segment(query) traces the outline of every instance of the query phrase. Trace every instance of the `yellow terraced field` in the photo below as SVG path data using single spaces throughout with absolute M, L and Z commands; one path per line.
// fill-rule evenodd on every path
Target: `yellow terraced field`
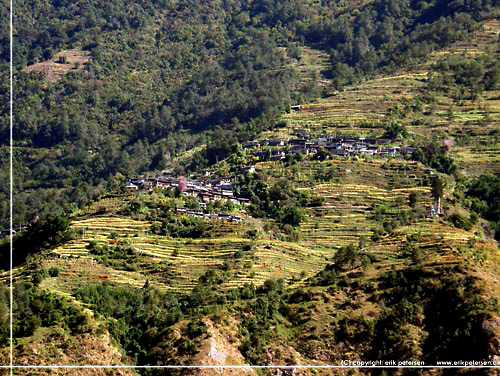
M 290 180 L 297 189 L 308 194 L 322 196 L 326 201 L 319 207 L 305 208 L 305 218 L 298 229 L 299 238 L 295 243 L 276 239 L 286 239 L 264 229 L 267 219 L 249 219 L 240 224 L 216 223 L 212 238 L 205 239 L 174 239 L 151 233 L 151 223 L 119 216 L 134 197 L 106 197 L 74 215 L 72 225 L 78 234 L 77 239 L 56 248 L 45 262 L 45 267 L 58 266 L 61 270 L 60 277 L 50 278 L 44 283 L 60 292 L 69 292 L 81 283 L 99 283 L 103 280 L 140 287 L 148 280 L 161 289 L 188 293 L 208 270 L 226 273 L 222 288 L 238 287 L 250 282 L 260 286 L 268 278 L 282 278 L 294 286 L 298 286 L 329 264 L 339 248 L 364 239 L 367 251 L 374 254 L 379 263 L 369 273 L 375 275 L 376 270 L 404 266 L 412 262 L 407 254 L 417 249 L 425 253 L 425 263 L 430 265 L 460 262 L 460 255 L 465 252 L 473 260 L 484 262 L 497 258 L 497 249 L 492 243 L 469 232 L 454 228 L 443 219 L 418 217 L 410 226 L 398 226 L 380 236 L 381 221 L 375 218 L 377 210 L 385 210 L 384 219 L 397 221 L 402 212 L 409 209 L 409 196 L 413 191 L 420 194 L 418 205 L 423 212 L 433 204 L 429 184 L 431 172 L 420 163 L 399 158 L 337 158 L 321 162 L 307 159 L 292 165 L 282 161 L 258 163 L 255 168 L 266 175 L 270 186 L 280 179 Z M 380 137 L 387 122 L 394 120 L 389 110 L 400 107 L 422 93 L 434 64 L 448 53 L 480 54 L 488 44 L 498 40 L 499 22 L 487 21 L 475 37 L 477 41 L 471 48 L 457 44 L 446 50 L 435 53 L 430 60 L 412 71 L 379 77 L 302 106 L 301 110 L 283 115 L 289 126 L 261 133 L 257 139 L 292 138 L 295 129 L 304 129 L 317 136 L 323 133 L 344 135 Z M 454 117 L 449 116 L 451 97 L 437 95 L 435 109 L 424 103 L 422 113 L 412 113 L 396 120 L 406 126 L 413 139 L 424 141 L 438 135 L 453 140 L 450 154 L 468 175 L 486 172 L 500 173 L 500 90 L 482 93 L 479 101 L 462 101 L 453 105 Z M 115 260 L 103 260 L 89 253 L 88 247 L 91 240 L 112 248 L 119 244 L 132 249 L 135 257 L 132 265 L 121 264 Z M 305 50 L 303 59 L 298 66 L 306 80 L 320 72 L 328 57 L 313 50 Z M 248 229 L 259 229 L 259 237 L 254 241 L 247 237 Z M 252 249 L 237 258 L 235 254 L 249 245 Z M 446 194 L 451 196 L 453 187 L 449 186 Z M 323 80 L 320 86 L 326 87 L 329 81 Z M 191 151 L 180 158 L 188 158 Z
M 259 285 L 269 278 L 282 278 L 287 279 L 305 272 L 308 277 L 327 263 L 323 252 L 312 251 L 294 244 L 273 240 L 261 240 L 251 241 L 245 238 L 227 237 L 208 239 L 172 239 L 156 235 L 148 235 L 149 223 L 118 217 L 98 217 L 73 222 L 74 229 L 85 229 L 85 233 L 76 239 L 57 248 L 52 252 L 53 257 L 46 261 L 46 267 L 60 267 L 61 273 L 56 284 L 58 291 L 69 291 L 80 283 L 97 282 L 105 280 L 120 284 L 127 284 L 140 287 L 148 280 L 161 289 L 170 289 L 187 292 L 195 286 L 198 279 L 205 271 L 215 268 L 219 269 L 225 261 L 232 260 L 235 252 L 243 248 L 244 244 L 252 244 L 256 247 L 252 257 L 246 257 L 236 261 L 242 265 L 238 272 L 225 283 L 227 288 L 240 286 L 247 281 Z M 100 245 L 107 245 L 111 247 L 119 243 L 134 250 L 138 258 L 139 271 L 118 270 L 111 266 L 106 266 L 96 261 L 95 256 L 89 253 L 88 246 L 93 239 Z M 111 239 L 111 233 L 119 234 L 116 241 Z M 168 272 L 168 277 L 162 275 Z

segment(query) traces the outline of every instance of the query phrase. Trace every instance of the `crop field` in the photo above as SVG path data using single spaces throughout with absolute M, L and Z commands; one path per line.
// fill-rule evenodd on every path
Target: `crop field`
M 123 196 L 118 197 L 107 197 L 103 198 L 81 210 L 78 211 L 73 214 L 73 217 L 77 217 L 104 214 L 115 213 L 119 210 L 123 208 L 125 201 Z M 133 197 L 131 194 L 129 197 Z
M 476 238 L 472 233 L 451 227 L 440 219 L 422 218 L 408 226 L 402 226 L 374 240 L 373 235 L 382 225 L 375 212 L 383 208 L 384 218 L 396 220 L 401 213 L 409 210 L 409 193 L 419 192 L 418 206 L 423 209 L 432 206 L 430 188 L 424 184 L 428 171 L 419 163 L 396 159 L 371 159 L 365 160 L 335 159 L 321 162 L 306 160 L 286 169 L 281 162 L 262 162 L 257 168 L 270 172 L 270 178 L 287 178 L 292 180 L 297 189 L 323 196 L 326 200 L 320 207 L 305 208 L 306 217 L 299 229 L 300 238 L 296 243 L 277 240 L 264 234 L 254 240 L 247 238 L 248 229 L 262 226 L 264 220 L 247 218 L 241 224 L 214 222 L 213 237 L 198 239 L 177 239 L 150 233 L 151 223 L 108 214 L 102 214 L 75 218 L 71 224 L 77 234 L 77 238 L 55 249 L 44 262 L 44 268 L 58 267 L 61 271 L 58 277 L 44 280 L 44 286 L 66 294 L 81 284 L 105 281 L 141 287 L 147 282 L 163 290 L 189 292 L 207 270 L 216 270 L 225 275 L 220 287 L 231 288 L 251 282 L 258 285 L 271 278 L 282 278 L 293 286 L 299 286 L 329 263 L 338 249 L 351 243 L 357 245 L 361 238 L 365 239 L 367 248 L 379 261 L 369 274 L 381 269 L 407 265 L 409 261 L 405 245 L 427 252 L 425 262 L 432 264 L 460 262 L 461 252 L 469 252 L 472 241 L 486 251 L 466 256 L 482 261 L 495 256 L 497 251 L 490 242 Z M 89 252 L 90 241 L 110 248 L 121 247 L 123 254 L 128 247 L 133 250 L 134 258 L 132 263 L 124 264 L 113 259 L 105 260 Z M 120 206 L 117 198 L 104 198 L 104 203 Z M 322 183 L 318 183 L 318 176 L 327 175 Z M 99 207 L 102 203 L 96 202 L 92 207 Z M 298 169 L 302 173 L 295 173 L 292 169 Z
M 196 285 L 198 279 L 209 269 L 220 269 L 225 262 L 232 262 L 234 271 L 223 286 L 228 288 L 241 286 L 244 282 L 252 282 L 258 285 L 270 278 L 289 278 L 298 277 L 303 271 L 302 278 L 306 278 L 327 263 L 322 252 L 313 251 L 295 244 L 274 240 L 251 240 L 236 236 L 246 233 L 248 226 L 217 222 L 216 237 L 207 239 L 174 239 L 149 233 L 150 223 L 117 217 L 97 217 L 74 221 L 72 227 L 81 233 L 78 238 L 55 249 L 44 263 L 45 268 L 58 267 L 61 272 L 57 278 L 49 278 L 44 282 L 45 286 L 67 293 L 83 283 L 106 281 L 138 287 L 142 287 L 147 280 L 157 288 L 188 292 Z M 135 270 L 129 270 L 105 264 L 88 251 L 88 246 L 91 240 L 99 245 L 131 247 L 137 257 Z M 251 245 L 253 249 L 239 258 L 235 258 L 234 254 L 246 245 Z
M 326 198 L 325 204 L 320 207 L 307 209 L 307 219 L 301 226 L 300 230 L 303 236 L 300 244 L 313 248 L 317 247 L 329 250 L 333 250 L 351 243 L 357 243 L 362 236 L 369 238 L 381 224 L 372 218 L 374 209 L 379 206 L 387 207 L 387 215 L 395 216 L 399 210 L 408 208 L 408 197 L 411 192 L 419 192 L 421 197 L 419 203 L 420 207 L 430 207 L 432 203 L 429 186 L 421 186 L 420 178 L 424 176 L 424 167 L 416 163 L 407 163 L 403 161 L 384 161 L 380 160 L 365 162 L 361 161 L 337 160 L 328 162 L 316 163 L 316 169 L 311 166 L 306 170 L 314 174 L 315 170 L 322 169 L 321 165 L 327 166 L 334 171 L 331 181 L 316 185 L 311 189 L 314 193 Z M 411 179 L 407 177 L 411 173 L 418 179 Z
M 305 46 L 301 47 L 302 53 L 299 61 L 297 64 L 296 68 L 302 78 L 302 85 L 313 80 L 320 86 L 323 87 L 328 86 L 330 80 L 326 79 L 322 74 L 323 71 L 329 67 L 329 55 L 324 51 L 313 49 Z
M 306 160 L 292 166 L 287 166 L 281 162 L 268 162 L 256 164 L 256 168 L 277 179 L 286 178 L 293 181 L 295 185 L 303 189 L 312 189 L 316 186 L 318 181 L 322 181 L 332 183 L 362 185 L 393 190 L 403 188 L 422 187 L 425 179 L 429 176 L 429 172 L 422 164 L 412 161 L 408 161 L 398 158 L 380 158 L 376 157 L 354 160 L 347 158 L 340 158 L 321 162 L 317 161 Z
M 26 67 L 25 72 L 39 72 L 44 74 L 49 82 L 55 82 L 61 79 L 64 75 L 73 70 L 76 71 L 83 69 L 84 64 L 88 63 L 91 59 L 89 52 L 75 49 L 73 50 L 66 50 L 56 53 L 52 59 L 45 62 L 40 62 Z
M 473 175 L 493 169 L 497 173 L 500 160 L 500 90 L 485 91 L 475 100 L 456 100 L 442 93 L 434 93 L 435 101 L 434 105 L 424 104 L 419 112 L 407 108 L 425 92 L 429 75 L 434 69 L 434 64 L 447 55 L 452 54 L 463 54 L 474 56 L 488 52 L 499 54 L 495 51 L 500 31 L 500 21 L 491 20 L 483 23 L 481 28 L 466 42 L 457 43 L 444 50 L 435 52 L 430 59 L 409 72 L 396 73 L 390 76 L 381 76 L 360 84 L 355 85 L 333 95 L 302 106 L 301 111 L 292 111 L 282 117 L 288 124 L 288 128 L 265 133 L 265 138 L 282 137 L 291 137 L 291 129 L 304 129 L 313 134 L 325 133 L 342 135 L 379 137 L 383 134 L 385 125 L 390 121 L 397 121 L 404 125 L 416 140 L 427 140 L 435 136 L 443 137 L 445 135 L 454 142 L 451 152 L 467 173 Z M 395 116 L 393 112 L 400 113 L 404 116 Z

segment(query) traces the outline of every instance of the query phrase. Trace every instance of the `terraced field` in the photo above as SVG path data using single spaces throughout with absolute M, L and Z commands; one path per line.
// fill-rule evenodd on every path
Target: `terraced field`
M 431 205 L 430 192 L 429 187 L 388 190 L 366 185 L 338 184 L 323 184 L 316 187 L 316 192 L 327 198 L 326 204 L 322 207 L 308 210 L 308 219 L 300 228 L 305 238 L 303 244 L 313 247 L 319 247 L 331 249 L 358 242 L 361 235 L 370 238 L 373 234 L 375 229 L 380 227 L 380 224 L 370 217 L 374 207 L 378 205 L 386 205 L 396 214 L 397 203 L 407 204 L 409 193 L 416 191 L 421 193 L 424 198 L 421 204 Z
M 149 234 L 150 223 L 117 217 L 96 217 L 88 219 L 74 221 L 72 225 L 74 229 L 83 233 L 78 238 L 57 248 L 44 263 L 45 268 L 57 267 L 61 270 L 60 277 L 44 280 L 46 286 L 62 292 L 69 292 L 82 283 L 94 283 L 104 280 L 140 287 L 148 280 L 159 288 L 188 292 L 196 285 L 198 279 L 209 269 L 221 269 L 225 261 L 234 263 L 230 278 L 224 282 L 224 288 L 237 287 L 248 281 L 258 285 L 270 278 L 296 278 L 303 272 L 301 278 L 306 278 L 327 263 L 323 252 L 316 252 L 292 243 L 262 239 L 254 241 L 236 236 L 247 231 L 249 226 L 226 223 L 216 223 L 216 233 L 219 237 L 208 239 L 175 239 Z M 137 257 L 137 270 L 120 270 L 97 261 L 95 256 L 89 253 L 88 246 L 91 240 L 101 245 L 132 247 Z M 235 258 L 234 254 L 248 244 L 253 245 L 253 250 L 249 251 L 240 258 Z
M 286 130 L 280 129 L 275 132 L 267 132 L 264 138 L 283 137 L 292 137 L 293 129 L 305 129 L 314 134 L 325 133 L 358 136 L 379 136 L 383 134 L 385 124 L 391 120 L 396 120 L 405 125 L 409 131 L 416 139 L 426 140 L 434 136 L 447 137 L 455 141 L 451 152 L 467 174 L 476 175 L 485 171 L 500 172 L 500 90 L 484 91 L 478 99 L 456 101 L 443 94 L 435 95 L 436 101 L 434 105 L 423 104 L 422 111 L 407 111 L 404 117 L 396 117 L 393 110 L 400 111 L 425 92 L 429 75 L 438 60 L 449 54 L 462 54 L 474 56 L 488 52 L 498 54 L 498 38 L 500 31 L 500 21 L 490 20 L 483 23 L 481 28 L 466 42 L 457 43 L 446 49 L 432 54 L 429 60 L 411 71 L 375 78 L 364 83 L 350 87 L 332 96 L 320 99 L 313 103 L 303 105 L 301 111 L 292 112 L 283 116 L 290 126 Z
M 78 217 L 71 224 L 78 234 L 78 238 L 54 250 L 49 258 L 44 261 L 44 268 L 57 267 L 62 271 L 58 277 L 44 280 L 44 285 L 65 294 L 83 283 L 101 283 L 104 279 L 115 283 L 141 287 L 148 281 L 163 290 L 189 292 L 197 283 L 200 277 L 209 270 L 216 270 L 224 276 L 220 287 L 227 288 L 237 287 L 250 282 L 260 286 L 268 278 L 283 278 L 294 286 L 299 286 L 329 263 L 338 249 L 351 243 L 357 244 L 363 236 L 367 248 L 380 262 L 374 270 L 409 264 L 405 245 L 425 251 L 430 263 L 460 262 L 460 252 L 468 251 L 472 240 L 490 255 L 496 255 L 496 246 L 465 231 L 453 228 L 440 219 L 420 218 L 410 226 L 399 227 L 377 239 L 372 237 L 383 225 L 374 213 L 384 207 L 384 218 L 398 220 L 401 213 L 409 210 L 409 196 L 411 192 L 419 192 L 419 206 L 422 210 L 433 205 L 430 190 L 424 183 L 428 178 L 429 171 L 421 164 L 400 159 L 336 159 L 322 162 L 306 160 L 290 168 L 285 168 L 282 162 L 267 162 L 256 166 L 274 178 L 290 178 L 299 189 L 325 197 L 323 206 L 306 208 L 306 218 L 299 228 L 300 238 L 298 242 L 279 241 L 264 231 L 257 240 L 248 239 L 248 229 L 262 228 L 265 220 L 246 218 L 241 224 L 214 222 L 214 234 L 211 238 L 195 239 L 175 239 L 150 233 L 151 223 L 108 214 Z M 135 258 L 133 264 L 119 267 L 111 261 L 105 262 L 89 252 L 90 240 L 112 248 L 119 246 L 133 249 Z M 322 175 L 329 177 L 321 183 L 316 183 Z M 99 202 L 92 207 L 101 207 Z
M 422 165 L 414 163 L 408 164 L 403 161 L 393 160 L 390 164 L 382 160 L 364 161 L 337 160 L 322 163 L 335 171 L 334 176 L 330 182 L 316 185 L 311 191 L 326 198 L 325 204 L 318 208 L 308 208 L 307 213 L 307 220 L 301 225 L 300 229 L 303 236 L 301 241 L 302 245 L 331 251 L 352 243 L 357 244 L 362 236 L 369 239 L 382 224 L 372 217 L 374 209 L 380 206 L 386 207 L 388 217 L 395 216 L 400 211 L 408 208 L 409 193 L 414 192 L 419 192 L 421 197 L 419 204 L 422 208 L 432 206 L 429 187 L 421 185 L 421 180 L 425 173 Z M 410 179 L 406 176 L 410 173 L 417 176 L 417 179 Z M 309 170 L 313 175 L 315 170 L 311 165 Z

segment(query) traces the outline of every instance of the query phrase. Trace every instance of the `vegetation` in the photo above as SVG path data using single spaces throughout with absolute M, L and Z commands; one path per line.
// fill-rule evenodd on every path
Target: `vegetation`
M 462 279 L 458 270 L 450 277 L 442 278 L 436 283 L 435 275 L 431 272 L 416 268 L 399 273 L 395 272 L 389 273 L 385 282 L 392 290 L 383 298 L 390 306 L 375 325 L 376 335 L 371 346 L 373 356 L 382 359 L 388 359 L 394 356 L 401 359 L 411 359 L 424 358 L 426 362 L 433 364 L 440 359 L 459 360 L 464 358 L 479 359 L 488 359 L 488 336 L 492 334 L 482 330 L 482 324 L 488 317 L 488 311 L 498 309 L 498 307 L 488 307 L 488 303 L 480 298 L 475 279 L 470 277 Z M 411 329 L 416 326 L 422 326 L 429 335 L 412 338 Z
M 297 227 L 305 217 L 301 209 L 303 207 L 321 206 L 324 201 L 321 197 L 296 190 L 288 179 L 282 179 L 273 182 L 271 186 L 266 180 L 266 176 L 258 174 L 247 174 L 238 176 L 235 189 L 238 195 L 250 199 L 253 204 L 250 208 L 252 215 L 259 217 L 263 217 L 267 216 L 276 219 L 282 226 L 289 225 Z
M 487 360 L 499 355 L 498 338 L 498 254 L 499 214 L 498 107 L 498 21 L 481 22 L 499 13 L 496 1 L 311 1 L 142 1 L 127 4 L 115 0 L 27 2 L 20 4 L 16 15 L 15 100 L 15 224 L 30 224 L 15 236 L 15 357 L 26 362 L 31 355 L 73 364 L 72 354 L 94 354 L 81 341 L 107 341 L 109 351 L 124 356 L 103 363 L 147 365 L 204 364 L 220 358 L 220 364 L 286 365 L 303 364 L 332 365 L 346 359 L 421 360 L 431 365 L 438 360 Z M 315 154 L 291 153 L 284 159 L 272 158 L 272 147 L 262 147 L 263 159 L 244 146 L 248 140 L 282 140 L 346 136 L 386 139 L 387 147 L 415 148 L 413 155 L 340 157 L 322 147 Z M 178 189 L 125 192 L 125 178 L 167 170 L 178 176 L 203 169 L 232 178 L 236 196 L 251 199 L 248 207 L 223 200 L 203 205 L 196 198 L 185 195 L 186 182 L 180 178 Z M 0 285 L 0 361 L 8 344 L 8 288 Z M 6 171 L 0 171 L 0 218 L 6 226 L 8 181 Z M 238 221 L 198 218 L 194 211 L 238 215 Z M 0 39 L 0 65 L 6 75 L 7 39 Z M 8 265 L 8 237 L 0 246 L 2 265 Z M 6 116 L 0 118 L 0 135 L 8 135 Z M 6 144 L 0 148 L 0 160 L 9 164 Z M 430 209 L 438 204 L 444 213 L 438 215 Z M 140 368 L 139 373 L 150 376 L 154 371 Z M 0 93 L 7 97 L 6 79 Z
M 470 197 L 468 202 L 472 210 L 479 215 L 491 221 L 492 224 L 495 231 L 495 238 L 500 241 L 500 180 L 498 177 L 491 175 L 483 175 L 471 181 L 466 192 L 469 197 Z
M 120 345 L 136 364 L 151 364 L 148 354 L 160 339 L 166 329 L 177 322 L 183 316 L 180 302 L 172 295 L 162 293 L 151 287 L 146 287 L 142 289 L 137 289 L 113 286 L 106 283 L 105 284 L 78 288 L 74 293 L 76 298 L 85 303 L 91 304 L 93 309 L 106 318 L 106 327 L 114 338 L 118 341 Z
M 28 257 L 44 249 L 51 248 L 71 239 L 73 234 L 69 228 L 69 219 L 61 216 L 57 215 L 49 215 L 44 219 L 31 224 L 28 228 L 19 235 L 14 236 L 13 243 L 13 266 L 17 266 L 25 262 Z M 10 264 L 10 244 L 5 242 L 0 247 L 0 257 L 2 268 L 8 269 Z
M 185 216 L 180 217 L 172 217 L 163 221 L 159 230 L 158 231 L 159 234 L 166 235 L 175 238 L 191 238 L 195 239 L 202 238 L 208 238 L 212 236 L 214 226 L 206 220 Z
M 29 282 L 22 282 L 15 285 L 13 299 L 14 303 L 13 312 L 13 337 L 18 338 L 32 336 L 38 328 L 55 326 L 56 325 L 72 334 L 90 332 L 89 320 L 85 313 L 64 299 L 58 297 L 51 293 L 41 291 Z M 0 324 L 0 343 L 5 347 L 9 342 L 9 331 L 10 321 L 7 312 L 7 305 L 8 299 L 7 289 L 2 287 L 2 312 Z

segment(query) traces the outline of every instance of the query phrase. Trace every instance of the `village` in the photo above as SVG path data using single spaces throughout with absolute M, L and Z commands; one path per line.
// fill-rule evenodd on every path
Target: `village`
M 266 148 L 266 150 L 258 150 L 253 154 L 261 161 L 286 159 L 287 155 L 292 155 L 298 153 L 306 155 L 317 154 L 322 147 L 332 155 L 343 157 L 366 156 L 382 156 L 411 155 L 415 150 L 415 148 L 407 147 L 403 148 L 399 146 L 386 146 L 394 142 L 390 139 L 380 138 L 361 138 L 341 136 L 339 137 L 322 134 L 318 139 L 310 140 L 311 136 L 307 131 L 301 130 L 296 130 L 294 134 L 298 137 L 285 142 L 285 141 L 278 139 L 258 141 L 250 141 L 243 147 L 246 149 L 258 149 Z
M 127 184 L 126 188 L 128 191 L 149 190 L 156 188 L 164 190 L 168 189 L 177 190 L 184 195 L 195 197 L 198 201 L 199 206 L 199 210 L 194 210 L 183 208 L 176 208 L 176 214 L 181 215 L 185 215 L 200 218 L 224 221 L 235 223 L 241 223 L 242 217 L 226 214 L 216 214 L 204 213 L 208 203 L 219 201 L 228 201 L 235 205 L 243 206 L 247 206 L 251 204 L 250 199 L 235 197 L 233 187 L 230 179 L 224 178 L 218 178 L 210 175 L 203 179 L 191 180 L 187 180 L 183 177 L 175 177 L 167 175 L 161 175 L 154 178 L 140 179 L 126 179 Z
M 316 140 L 310 140 L 310 134 L 303 130 L 295 130 L 296 138 L 286 141 L 279 139 L 275 139 L 259 141 L 249 141 L 243 146 L 247 153 L 254 156 L 256 161 L 272 161 L 285 160 L 289 155 L 301 154 L 313 156 L 322 150 L 326 150 L 332 156 L 346 157 L 367 156 L 405 156 L 413 153 L 416 148 L 394 146 L 393 140 L 382 138 L 361 138 L 340 136 L 320 135 Z M 206 214 L 207 204 L 219 201 L 229 202 L 242 208 L 251 204 L 250 199 L 235 196 L 231 178 L 219 177 L 205 170 L 202 176 L 193 174 L 188 181 L 185 177 L 176 177 L 164 170 L 164 173 L 154 178 L 136 179 L 126 179 L 126 187 L 127 191 L 137 191 L 141 190 L 150 191 L 156 188 L 164 190 L 170 189 L 178 191 L 184 195 L 196 198 L 198 203 L 199 209 L 176 208 L 176 214 L 208 219 L 237 223 L 241 222 L 241 217 L 224 214 Z M 256 172 L 255 166 L 252 164 L 248 166 L 242 166 L 241 173 Z M 437 216 L 437 213 L 427 213 L 427 216 Z M 416 178 L 410 174 L 410 178 Z

